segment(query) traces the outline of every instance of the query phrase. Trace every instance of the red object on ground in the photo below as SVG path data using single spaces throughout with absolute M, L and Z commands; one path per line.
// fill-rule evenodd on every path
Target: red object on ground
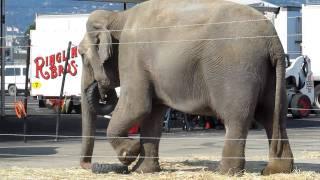
M 210 129 L 211 127 L 211 125 L 209 121 L 206 121 L 205 125 L 205 129 Z
M 128 133 L 131 134 L 137 134 L 139 130 L 139 125 L 138 124 L 134 125 L 134 126 L 130 128 Z
M 23 118 L 27 116 L 25 109 L 25 107 L 22 101 L 18 100 L 20 101 L 15 102 L 14 107 L 15 105 L 15 110 L 16 114 L 19 119 Z

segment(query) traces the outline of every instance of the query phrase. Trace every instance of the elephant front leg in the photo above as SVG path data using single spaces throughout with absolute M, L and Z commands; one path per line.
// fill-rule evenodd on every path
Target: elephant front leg
M 160 169 L 159 160 L 159 144 L 161 135 L 163 118 L 165 111 L 165 107 L 159 105 L 157 106 L 153 106 L 151 115 L 144 119 L 144 120 L 141 125 L 140 131 L 141 137 L 141 150 L 139 160 L 135 166 L 133 167 L 133 171 L 135 171 L 141 173 L 147 173 L 158 172 L 162 169 Z
M 128 166 L 129 165 L 134 161 L 135 161 L 137 157 L 140 153 L 140 141 L 136 139 L 121 137 L 114 137 L 116 136 L 111 137 L 108 135 L 111 140 L 110 141 L 110 142 L 112 146 L 115 150 L 118 156 L 119 161 L 123 164 Z
M 110 143 L 116 152 L 118 157 L 119 161 L 125 165 L 130 165 L 137 157 L 140 153 L 140 140 L 138 139 L 128 138 L 128 132 L 131 127 L 135 124 L 138 123 L 138 119 L 142 119 L 142 116 L 131 116 L 134 114 L 129 114 L 122 112 L 119 111 L 119 107 L 113 114 L 112 118 L 109 124 L 107 131 L 107 136 L 109 140 Z
M 115 150 L 121 163 L 125 165 L 130 165 L 137 157 L 140 153 L 140 140 L 138 139 L 128 138 L 128 132 L 131 127 L 135 124 L 140 124 L 140 120 L 141 121 L 150 114 L 151 109 L 151 105 L 150 100 L 145 96 L 149 93 L 144 93 L 143 90 L 136 94 L 132 95 L 128 95 L 124 97 L 120 96 L 117 106 L 113 114 L 107 130 L 107 135 L 110 142 L 112 146 Z M 142 97 L 138 95 L 142 92 Z

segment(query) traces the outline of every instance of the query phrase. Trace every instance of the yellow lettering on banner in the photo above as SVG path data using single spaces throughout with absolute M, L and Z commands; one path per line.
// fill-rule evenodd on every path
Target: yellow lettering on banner
M 37 89 L 41 88 L 42 85 L 41 82 L 37 81 L 32 83 L 32 87 L 33 89 Z

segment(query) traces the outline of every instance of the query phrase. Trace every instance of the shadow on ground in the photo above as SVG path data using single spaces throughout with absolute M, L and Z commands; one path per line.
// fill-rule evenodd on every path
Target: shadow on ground
M 48 156 L 52 155 L 57 154 L 57 150 L 56 149 L 60 147 L 15 147 L 13 148 L 0 148 L 0 158 L 20 158 L 24 157 L 41 156 Z
M 27 135 L 50 135 L 43 137 L 38 136 L 36 137 L 27 137 L 28 140 L 39 140 L 54 139 L 56 132 L 56 115 L 34 115 L 28 117 L 27 122 Z M 81 124 L 81 115 L 77 114 L 71 115 L 62 115 L 60 122 L 59 135 L 66 136 L 81 136 L 82 127 Z M 0 134 L 17 134 L 21 135 L 24 134 L 24 119 L 18 119 L 14 116 L 7 116 L 6 119 L 0 121 Z M 107 128 L 109 120 L 100 116 L 97 120 L 97 129 L 103 129 L 103 131 L 97 131 L 96 134 L 98 136 L 106 136 L 105 129 Z M 19 141 L 23 140 L 23 136 L 12 136 L 0 135 L 0 142 L 9 141 Z
M 288 117 L 287 122 L 287 128 L 306 128 L 311 127 L 315 128 L 316 127 L 320 127 L 320 123 L 319 116 L 313 116 L 313 117 L 306 119 L 293 119 L 292 117 Z
M 202 169 L 214 171 L 217 171 L 219 163 L 219 161 L 201 160 L 185 160 L 187 161 L 178 162 L 180 164 L 187 166 L 186 168 L 182 168 L 183 171 L 198 171 Z M 263 168 L 267 165 L 267 162 L 263 161 L 246 161 L 246 171 L 252 173 L 260 173 Z M 318 173 L 320 173 L 320 163 L 295 163 L 294 165 L 294 169 L 299 171 L 314 171 Z M 172 166 L 169 168 L 164 169 L 164 171 L 168 171 L 172 172 L 177 171 L 181 171 L 181 168 L 177 169 L 173 167 L 177 162 L 172 162 Z

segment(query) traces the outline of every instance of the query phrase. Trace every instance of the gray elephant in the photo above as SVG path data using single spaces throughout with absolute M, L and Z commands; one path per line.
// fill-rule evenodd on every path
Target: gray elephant
M 293 157 L 287 136 L 285 123 L 287 109 L 285 87 L 285 68 L 284 51 L 273 25 L 259 12 L 249 7 L 231 2 L 219 0 L 150 0 L 123 12 L 114 12 L 98 10 L 91 14 L 87 23 L 87 32 L 80 45 L 79 50 L 83 57 L 82 94 L 82 110 L 83 136 L 81 166 L 90 169 L 94 140 L 95 124 L 97 114 L 101 113 L 108 114 L 114 109 L 107 131 L 107 135 L 121 162 L 126 165 L 130 164 L 139 156 L 138 160 L 132 170 L 138 172 L 155 172 L 160 171 L 158 155 L 162 124 L 162 119 L 167 106 L 189 114 L 212 115 L 218 116 L 224 123 L 226 130 L 225 142 L 219 167 L 219 171 L 224 174 L 233 174 L 241 172 L 245 167 L 245 145 L 249 127 L 252 121 L 256 120 L 264 126 L 269 140 L 269 162 L 262 172 L 263 174 L 282 173 L 290 173 L 293 168 Z M 128 130 L 136 123 L 140 124 L 141 140 L 128 138 Z M 113 88 L 121 86 L 121 92 L 118 102 Z M 100 97 L 107 100 L 106 106 L 98 103 Z

